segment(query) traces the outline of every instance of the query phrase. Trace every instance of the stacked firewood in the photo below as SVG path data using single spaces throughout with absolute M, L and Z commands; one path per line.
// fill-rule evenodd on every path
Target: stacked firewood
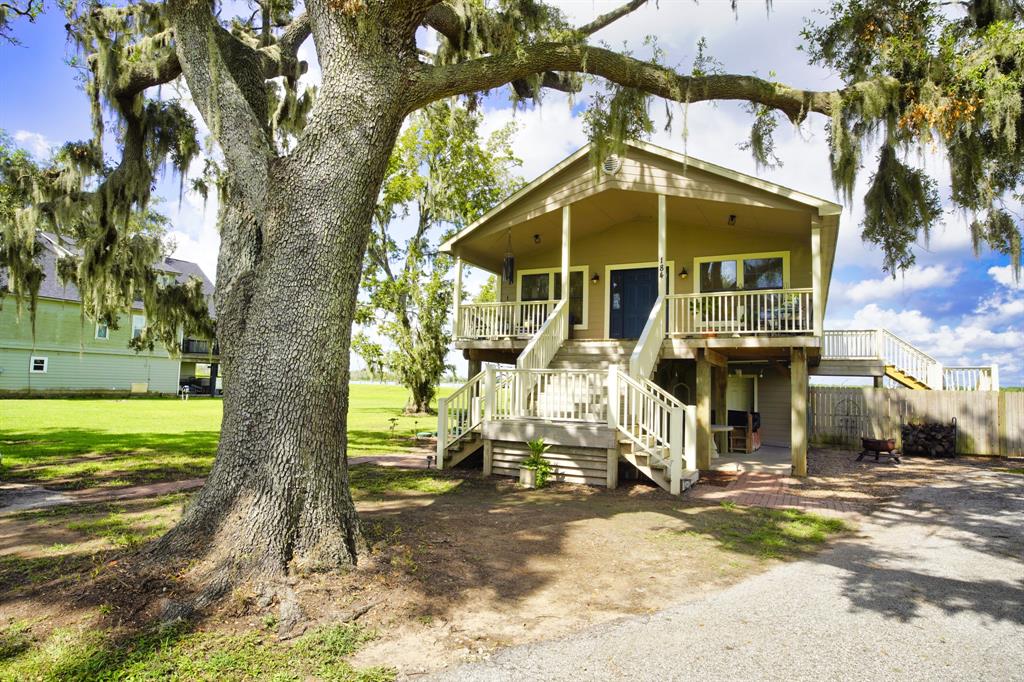
M 956 429 L 955 424 L 925 423 L 918 424 L 904 424 L 902 428 L 902 449 L 905 454 L 916 454 L 937 457 L 954 457 L 956 453 Z

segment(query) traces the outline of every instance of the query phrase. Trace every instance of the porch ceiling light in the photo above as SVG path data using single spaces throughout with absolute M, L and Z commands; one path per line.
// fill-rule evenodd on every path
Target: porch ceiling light
M 541 236 L 538 234 L 534 234 L 533 237 L 533 241 L 536 245 L 541 243 Z
M 728 225 L 731 226 L 735 226 L 737 217 L 735 214 L 730 214 L 728 217 Z

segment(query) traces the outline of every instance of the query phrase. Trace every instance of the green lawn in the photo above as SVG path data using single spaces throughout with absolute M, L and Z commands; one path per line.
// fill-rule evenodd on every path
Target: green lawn
M 101 485 L 116 486 L 200 476 L 208 471 L 215 452 L 223 405 L 219 399 L 195 399 L 187 401 L 172 399 L 67 399 L 63 400 L 0 400 L 0 449 L 4 479 L 42 482 L 55 487 L 78 488 Z M 401 414 L 407 397 L 404 389 L 396 386 L 352 384 L 349 420 L 349 452 L 350 456 L 404 452 L 415 446 L 415 432 L 436 430 L 435 417 L 409 417 Z

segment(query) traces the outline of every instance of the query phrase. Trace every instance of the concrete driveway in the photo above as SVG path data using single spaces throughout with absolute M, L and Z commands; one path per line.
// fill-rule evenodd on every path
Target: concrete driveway
M 1024 680 L 1024 477 L 979 467 L 966 475 L 941 476 L 880 509 L 861 525 L 861 533 L 810 559 L 783 565 L 708 597 L 677 605 L 650 616 L 620 620 L 556 640 L 504 650 L 488 660 L 446 671 L 430 679 L 442 680 L 832 680 Z

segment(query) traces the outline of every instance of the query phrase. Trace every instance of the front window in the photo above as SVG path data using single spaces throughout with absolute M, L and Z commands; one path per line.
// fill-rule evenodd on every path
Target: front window
M 48 361 L 47 357 L 31 357 L 30 362 L 30 371 L 33 373 L 46 373 L 48 368 Z
M 545 301 L 550 299 L 549 295 L 550 287 L 550 273 L 538 273 L 536 274 L 525 274 L 522 276 L 521 289 L 521 301 Z
M 562 293 L 561 280 L 562 276 L 560 268 L 538 272 L 529 272 L 520 274 L 519 293 L 519 300 L 524 302 L 531 301 L 537 301 L 560 300 Z M 585 328 L 586 320 L 586 275 L 585 268 L 578 267 L 571 270 L 569 274 L 570 285 L 569 298 L 569 314 L 571 322 L 576 328 Z
M 572 324 L 577 325 L 581 325 L 583 321 L 584 299 L 584 275 L 583 271 L 570 271 L 569 278 L 569 313 Z M 555 286 L 554 287 L 554 299 L 561 299 L 561 273 L 554 273 Z
M 780 257 L 744 259 L 743 263 L 743 269 L 744 289 L 750 290 L 779 289 L 784 288 L 784 260 Z
M 136 315 L 132 315 L 132 339 L 138 339 L 142 334 L 146 326 L 146 319 L 144 315 L 134 314 Z
M 698 291 L 704 293 L 737 291 L 775 290 L 789 287 L 789 252 L 775 252 L 700 258 L 696 259 L 695 268 L 698 274 Z
M 720 260 L 700 263 L 699 269 L 700 275 L 700 291 L 705 292 L 731 291 L 738 288 L 737 261 L 733 260 Z

